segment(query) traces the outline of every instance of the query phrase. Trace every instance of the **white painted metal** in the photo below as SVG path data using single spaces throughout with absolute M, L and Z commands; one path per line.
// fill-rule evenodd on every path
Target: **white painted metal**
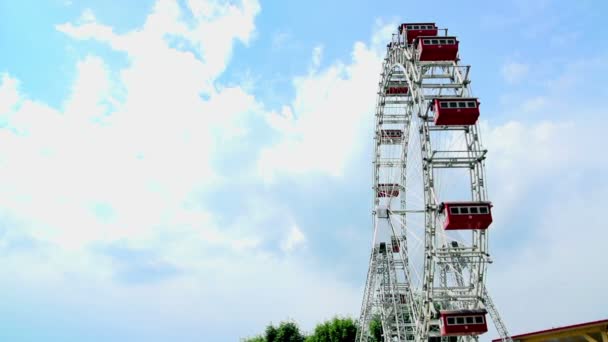
M 431 339 L 448 340 L 439 336 L 438 309 L 470 309 L 487 308 L 503 340 L 510 340 L 505 326 L 485 289 L 485 273 L 489 258 L 486 230 L 472 230 L 462 235 L 443 231 L 444 217 L 439 208 L 448 192 L 442 191 L 440 184 L 450 182 L 467 189 L 458 200 L 465 201 L 488 201 L 484 166 L 487 152 L 482 146 L 478 126 L 434 126 L 432 114 L 429 110 L 431 100 L 438 97 L 471 97 L 469 74 L 470 67 L 461 65 L 454 61 L 421 62 L 414 46 L 406 44 L 404 34 L 396 34 L 388 46 L 379 84 L 376 119 L 374 166 L 373 242 L 357 337 L 358 342 L 368 341 L 369 325 L 372 315 L 379 314 L 384 331 L 384 341 L 427 341 Z M 401 139 L 383 137 L 382 130 L 402 130 Z M 409 94 L 388 94 L 387 88 L 408 86 Z M 420 184 L 420 202 L 411 199 L 417 180 Z M 460 336 L 449 341 L 476 341 L 476 336 Z M 458 177 L 445 177 L 445 173 L 459 170 Z M 417 225 L 422 236 L 415 235 Z M 386 197 L 378 196 L 379 189 Z M 448 30 L 439 30 L 444 36 Z M 418 244 L 421 248 L 413 251 Z

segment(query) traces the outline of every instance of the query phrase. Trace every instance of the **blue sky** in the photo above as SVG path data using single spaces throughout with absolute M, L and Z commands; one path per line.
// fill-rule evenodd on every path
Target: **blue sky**
M 0 227 L 0 275 L 3 298 L 0 310 L 0 341 L 232 341 L 261 332 L 267 323 L 293 318 L 306 330 L 335 314 L 358 316 L 370 244 L 372 130 L 376 88 L 385 46 L 398 22 L 434 21 L 460 38 L 462 62 L 472 65 L 473 92 L 482 99 L 482 132 L 488 155 L 488 182 L 496 216 L 490 236 L 494 264 L 489 268 L 488 286 L 511 332 L 517 333 L 606 317 L 606 259 L 601 257 L 608 236 L 603 215 L 608 189 L 603 128 L 608 122 L 603 101 L 607 96 L 608 49 L 603 16 L 608 9 L 606 1 L 443 1 L 395 2 L 309 1 L 299 3 L 244 1 L 111 1 L 0 1 Z

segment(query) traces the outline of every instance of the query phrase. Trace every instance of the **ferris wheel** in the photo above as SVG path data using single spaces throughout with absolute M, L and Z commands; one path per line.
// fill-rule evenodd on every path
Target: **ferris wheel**
M 488 312 L 502 339 L 509 340 L 507 330 L 485 288 L 486 268 L 491 261 L 488 249 L 488 229 L 492 221 L 492 206 L 486 190 L 485 162 L 487 151 L 483 147 L 477 121 L 480 115 L 480 101 L 472 94 L 469 77 L 470 66 L 460 64 L 457 37 L 448 35 L 447 29 L 438 29 L 434 23 L 401 24 L 388 45 L 380 78 L 376 110 L 375 145 L 373 168 L 373 242 L 357 337 L 358 342 L 368 341 L 370 321 L 375 317 L 381 321 L 384 341 L 473 341 L 488 330 Z

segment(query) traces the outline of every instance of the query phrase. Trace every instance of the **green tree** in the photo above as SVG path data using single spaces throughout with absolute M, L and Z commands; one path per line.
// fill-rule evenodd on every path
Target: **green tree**
M 277 333 L 277 329 L 271 324 L 269 325 L 268 325 L 265 331 L 265 341 L 268 342 L 274 342 L 276 341 Z
M 276 331 L 276 339 L 272 341 L 268 340 L 268 342 L 304 342 L 306 337 L 300 332 L 299 328 L 295 323 L 291 322 L 282 322 Z
M 381 321 L 379 316 L 375 315 L 370 322 L 369 328 L 370 334 L 370 341 L 373 342 L 382 342 L 383 340 L 383 330 Z
M 299 328 L 296 323 L 290 322 L 281 322 L 277 328 L 271 324 L 268 325 L 263 336 L 258 336 L 251 338 L 243 340 L 246 342 L 305 342 L 305 336 L 301 332 Z
M 256 337 L 245 339 L 244 342 L 266 342 L 266 339 L 262 336 L 256 336 Z
M 306 342 L 351 342 L 355 340 L 357 328 L 355 322 L 349 318 L 340 318 L 336 317 L 330 320 L 316 326 L 314 332 L 311 336 L 307 337 Z

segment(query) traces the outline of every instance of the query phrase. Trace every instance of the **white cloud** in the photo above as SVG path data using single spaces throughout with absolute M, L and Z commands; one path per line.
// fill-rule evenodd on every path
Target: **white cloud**
M 61 111 L 23 97 L 17 90 L 18 81 L 5 74 L 1 83 L 0 103 L 8 113 L 8 130 L 2 130 L 1 164 L 6 166 L 2 176 L 11 183 L 2 189 L 2 203 L 12 218 L 26 219 L 23 229 L 37 239 L 50 242 L 66 250 L 84 250 L 92 243 L 127 240 L 134 244 L 151 243 L 184 213 L 182 208 L 199 188 L 221 186 L 221 177 L 210 164 L 218 144 L 226 145 L 247 133 L 246 117 L 261 109 L 252 96 L 239 87 L 216 88 L 215 80 L 228 63 L 234 41 L 249 42 L 254 30 L 253 20 L 260 9 L 256 1 L 245 1 L 240 5 L 212 3 L 208 14 L 192 0 L 188 5 L 195 10 L 195 25 L 189 26 L 182 21 L 179 7 L 176 2 L 160 0 L 141 28 L 122 34 L 116 34 L 112 27 L 97 23 L 93 11 L 86 9 L 77 24 L 67 23 L 57 26 L 58 30 L 76 39 L 93 39 L 107 44 L 113 49 L 126 52 L 131 65 L 113 74 L 102 58 L 90 55 L 78 62 L 76 79 Z M 205 229 L 189 227 L 201 231 L 200 238 L 223 243 L 231 235 L 208 224 Z M 174 49 L 167 34 L 185 40 L 193 49 L 185 51 Z M 232 240 L 239 246 L 256 246 L 255 239 L 246 236 Z M 102 207 L 110 218 L 103 221 L 96 208 Z M 228 26 L 241 28 L 237 30 L 224 30 Z M 205 101 L 200 96 L 203 92 L 209 96 Z
M 323 49 L 323 47 L 322 46 L 318 46 L 313 49 L 312 62 L 312 64 L 313 70 L 317 70 L 319 67 L 320 66 Z
M 601 309 L 607 305 L 601 284 L 608 280 L 604 273 L 596 271 L 604 267 L 602 259 L 595 256 L 608 236 L 602 226 L 601 212 L 608 189 L 608 184 L 603 178 L 594 176 L 608 171 L 608 163 L 596 157 L 603 154 L 603 147 L 599 140 L 604 119 L 588 114 L 580 114 L 589 121 L 549 121 L 526 123 L 512 121 L 499 126 L 482 125 L 485 144 L 489 151 L 488 162 L 488 179 L 495 218 L 490 239 L 498 250 L 494 250 L 495 262 L 489 269 L 488 286 L 511 333 L 516 334 L 558 326 L 605 318 Z M 543 315 L 528 314 L 531 307 L 542 308 Z
M 131 320 L 166 329 L 180 320 L 193 331 L 200 327 L 200 317 L 226 332 L 226 315 L 248 323 L 245 330 L 229 334 L 251 335 L 270 320 L 278 321 L 291 314 L 309 329 L 318 319 L 355 310 L 359 305 L 360 289 L 336 280 L 334 275 L 322 274 L 290 253 L 306 246 L 305 228 L 297 225 L 286 208 L 263 197 L 254 196 L 249 209 L 234 208 L 232 213 L 213 212 L 199 203 L 198 194 L 216 189 L 220 201 L 234 194 L 221 191 L 228 182 L 211 161 L 224 160 L 221 154 L 233 143 L 249 137 L 249 120 L 264 112 L 260 103 L 240 86 L 225 87 L 217 80 L 230 60 L 234 43 L 248 44 L 254 37 L 254 19 L 260 9 L 256 1 L 245 1 L 240 5 L 188 1 L 188 6 L 194 10 L 195 23 L 184 24 L 177 3 L 160 0 L 141 28 L 118 34 L 112 27 L 97 22 L 93 12 L 87 9 L 77 21 L 56 26 L 58 30 L 77 40 L 93 39 L 127 55 L 129 66 L 117 71 L 103 58 L 90 54 L 78 62 L 70 94 L 59 109 L 28 98 L 19 92 L 18 81 L 5 74 L 0 85 L 0 108 L 8 112 L 1 115 L 8 125 L 0 131 L 0 213 L 9 233 L 0 232 L 0 245 L 14 252 L 2 259 L 2 277 L 15 280 L 3 286 L 14 287 L 23 282 L 29 285 L 23 291 L 58 309 L 83 311 L 91 305 L 99 308 L 114 326 L 126 328 L 122 322 Z M 355 50 L 355 67 L 339 66 L 335 71 L 359 80 L 371 56 L 360 43 Z M 294 132 L 312 134 L 310 128 L 294 124 L 292 108 L 303 108 L 305 99 L 295 106 L 285 106 L 281 116 L 268 116 L 279 127 L 290 127 Z M 134 277 L 155 276 L 159 278 L 137 287 Z M 312 85 L 301 79 L 298 83 L 314 96 Z M 283 249 L 285 256 L 281 260 L 267 250 Z M 287 222 L 287 235 L 282 226 L 268 225 L 269 221 Z M 312 296 L 324 303 L 323 309 L 308 299 Z M 171 319 L 157 325 L 158 315 Z M 19 240 L 27 241 L 32 247 L 20 247 Z M 77 284 L 88 284 L 85 292 Z M 218 314 L 218 307 L 229 308 Z M 228 309 L 239 306 L 238 313 Z M 66 299 L 55 304 L 54 298 Z M 100 296 L 90 296 L 91 290 Z
M 288 234 L 281 244 L 281 249 L 285 252 L 290 252 L 303 245 L 306 240 L 305 236 L 302 232 L 298 227 L 294 225 L 291 228 Z
M 19 89 L 18 91 L 19 84 L 18 80 L 14 78 L 7 74 L 2 74 L 0 86 L 0 116 L 6 115 L 14 110 L 20 99 Z
M 92 10 L 90 9 L 85 9 L 82 13 L 80 19 L 81 22 L 83 23 L 90 22 L 94 22 L 96 19 L 94 14 Z
M 266 182 L 272 182 L 282 175 L 298 175 L 314 173 L 327 174 L 336 177 L 341 176 L 348 161 L 362 149 L 365 143 L 359 139 L 371 130 L 378 80 L 382 58 L 379 51 L 358 41 L 353 47 L 352 60 L 349 65 L 338 61 L 321 70 L 317 70 L 320 62 L 321 51 L 320 47 L 314 48 L 312 62 L 313 68 L 308 75 L 296 78 L 294 82 L 296 97 L 291 105 L 283 108 L 281 113 L 271 113 L 267 118 L 268 124 L 276 129 L 281 139 L 278 143 L 263 150 L 258 161 L 259 174 Z
M 608 238 L 608 234 L 602 224 L 603 220 L 602 213 L 608 186 L 603 180 L 590 191 L 573 191 L 573 188 L 584 186 L 585 182 L 575 183 L 565 177 L 559 185 L 564 189 L 556 195 L 552 192 L 553 198 L 545 198 L 546 203 L 526 207 L 537 211 L 536 216 L 544 218 L 532 227 L 531 238 L 522 239 L 507 253 L 501 255 L 500 268 L 495 267 L 490 270 L 489 287 L 493 292 L 494 297 L 512 334 L 518 334 L 560 326 L 574 324 L 606 318 L 604 308 L 608 305 L 603 286 L 608 279 L 605 272 L 598 271 L 605 268 L 605 260 L 598 256 Z M 542 308 L 542 314 L 528 314 L 531 307 Z M 538 201 L 543 197 L 537 196 Z
M 279 31 L 274 33 L 272 40 L 272 44 L 273 50 L 277 50 L 282 48 L 286 46 L 293 38 L 289 32 L 283 31 Z
M 74 38 L 83 40 L 87 39 L 91 39 L 94 37 L 98 40 L 109 42 L 114 38 L 114 34 L 112 28 L 108 26 L 102 25 L 95 22 L 85 22 L 85 23 L 77 27 L 70 23 L 61 24 L 56 26 L 56 29 L 59 31 L 69 35 Z M 90 11 L 91 15 L 94 14 Z
M 512 211 L 517 209 L 520 201 L 527 196 L 527 189 L 541 180 L 554 171 L 563 169 L 575 162 L 580 162 L 589 155 L 579 154 L 579 148 L 585 145 L 588 138 L 583 135 L 575 135 L 580 126 L 572 122 L 553 122 L 547 121 L 530 124 L 514 121 L 493 128 L 484 122 L 482 126 L 485 147 L 489 149 L 488 162 L 488 174 L 490 185 L 490 194 L 492 201 L 496 202 L 496 211 L 500 217 L 506 218 L 512 215 Z M 573 139 L 562 139 L 567 136 Z
M 509 62 L 502 66 L 502 73 L 504 80 L 510 84 L 518 84 L 528 76 L 529 71 L 529 67 L 527 64 L 515 62 Z
M 523 113 L 536 113 L 547 107 L 547 98 L 544 96 L 536 96 L 525 100 L 521 105 L 521 109 Z
M 88 56 L 83 60 L 78 62 L 77 67 L 77 71 L 78 77 L 75 81 L 72 88 L 71 95 L 66 101 L 65 114 L 69 116 L 76 116 L 90 118 L 97 118 L 102 116 L 108 112 L 108 104 L 117 102 L 111 97 L 111 86 L 109 73 L 105 64 L 101 58 L 93 56 Z
M 247 253 L 237 257 L 217 259 L 173 279 L 144 286 L 120 286 L 107 280 L 108 275 L 96 269 L 105 268 L 107 263 L 97 262 L 96 268 L 90 269 L 75 262 L 65 263 L 72 265 L 72 269 L 54 268 L 51 272 L 49 266 L 31 269 L 27 272 L 16 272 L 13 266 L 17 262 L 27 260 L 27 255 L 9 260 L 3 258 L 0 263 L 8 280 L 4 285 L 31 294 L 30 298 L 44 307 L 54 307 L 53 314 L 61 316 L 65 311 L 83 313 L 95 307 L 95 323 L 103 322 L 104 329 L 112 329 L 114 337 L 126 334 L 137 339 L 162 340 L 173 337 L 182 340 L 206 340 L 215 336 L 215 340 L 232 340 L 257 334 L 270 322 L 277 323 L 288 318 L 294 319 L 306 330 L 311 330 L 318 321 L 330 318 L 337 314 L 349 314 L 359 309 L 361 290 L 336 280 L 334 275 L 310 269 L 305 263 L 291 258 L 276 259 L 264 254 Z M 54 319 L 48 312 L 46 316 L 36 309 L 35 317 L 39 319 Z M 61 271 L 71 274 L 71 284 L 66 284 L 64 278 L 58 275 Z M 58 327 L 48 327 L 46 334 L 53 334 Z M 70 336 L 79 337 L 79 331 L 70 331 Z M 71 322 L 81 322 L 78 318 L 72 317 Z
M 196 20 L 192 28 L 180 19 L 180 6 L 175 1 L 159 0 L 155 5 L 153 11 L 147 18 L 142 29 L 119 35 L 109 26 L 90 21 L 78 26 L 68 23 L 57 25 L 56 29 L 76 39 L 84 40 L 92 39 L 107 43 L 115 50 L 126 52 L 135 64 L 147 71 L 154 68 L 155 73 L 164 72 L 166 77 L 171 72 L 177 71 L 166 66 L 167 59 L 180 57 L 182 63 L 175 63 L 179 68 L 174 78 L 185 81 L 194 80 L 203 90 L 210 91 L 211 84 L 225 68 L 231 56 L 233 42 L 238 41 L 248 45 L 255 32 L 254 19 L 261 9 L 256 0 L 244 0 L 240 6 L 216 2 L 187 1 L 188 8 L 191 9 Z M 203 63 L 196 63 L 193 53 L 167 49 L 167 35 L 172 35 L 187 40 L 192 47 L 192 51 L 200 56 Z M 83 16 L 94 18 L 92 11 L 86 11 Z
M 307 75 L 295 78 L 294 82 L 296 97 L 290 105 L 283 108 L 280 113 L 270 113 L 267 117 L 268 124 L 275 129 L 281 138 L 279 142 L 263 150 L 258 161 L 258 174 L 267 182 L 274 182 L 278 177 L 290 175 L 295 176 L 309 173 L 324 174 L 339 178 L 344 172 L 346 165 L 366 144 L 360 139 L 371 131 L 373 124 L 373 113 L 376 97 L 378 79 L 386 47 L 386 39 L 397 26 L 393 23 L 385 24 L 379 21 L 375 26 L 370 44 L 356 42 L 353 46 L 350 64 L 345 64 L 341 61 L 336 61 L 325 68 L 319 69 L 322 53 L 322 46 L 315 47 L 312 52 L 312 67 Z
M 386 46 L 398 26 L 398 23 L 393 21 L 386 23 L 378 18 L 375 23 L 370 46 L 376 53 L 381 54 L 383 58 L 386 51 Z

